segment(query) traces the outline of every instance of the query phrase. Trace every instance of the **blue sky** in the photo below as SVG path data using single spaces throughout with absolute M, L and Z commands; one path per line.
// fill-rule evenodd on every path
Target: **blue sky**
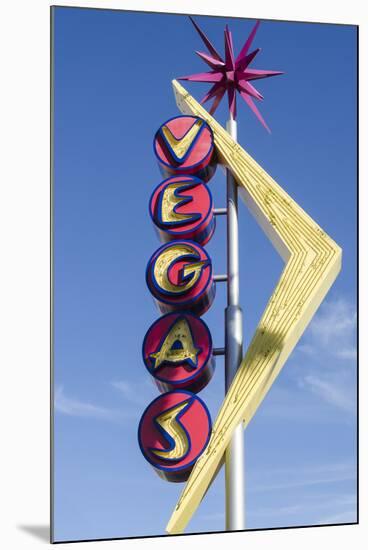
M 148 199 L 161 178 L 152 150 L 153 135 L 162 122 L 178 114 L 171 87 L 172 78 L 206 69 L 193 52 L 203 46 L 186 16 L 65 8 L 55 8 L 55 147 L 54 192 L 55 448 L 55 540 L 89 539 L 162 534 L 183 486 L 162 481 L 139 452 L 136 430 L 142 411 L 158 394 L 141 360 L 141 345 L 146 330 L 159 315 L 145 286 L 145 263 L 159 245 L 148 214 Z M 253 45 L 263 48 L 253 67 L 285 71 L 286 75 L 256 82 L 265 99 L 259 107 L 273 133 L 269 135 L 244 103 L 238 106 L 239 142 L 343 249 L 343 270 L 318 312 L 245 432 L 246 458 L 247 528 L 258 528 L 356 521 L 356 29 L 346 26 L 263 21 Z M 245 340 L 248 344 L 284 264 L 242 203 L 240 207 L 240 237 L 241 300 L 244 312 Z M 224 479 L 221 471 L 189 525 L 187 532 L 224 530 Z M 252 20 L 199 17 L 195 18 L 222 52 L 224 24 L 230 23 L 236 52 L 240 49 L 252 26 Z M 223 324 L 226 290 L 220 283 L 213 307 L 204 316 L 216 346 L 223 346 Z M 200 393 L 215 418 L 224 394 L 223 358 L 218 358 L 216 372 L 210 384 Z M 226 271 L 225 218 L 219 218 L 215 235 L 207 247 L 217 273 Z M 219 169 L 209 184 L 217 208 L 225 205 L 224 173 Z M 199 100 L 207 87 L 188 83 L 186 88 Z M 215 116 L 224 125 L 228 111 L 225 101 Z

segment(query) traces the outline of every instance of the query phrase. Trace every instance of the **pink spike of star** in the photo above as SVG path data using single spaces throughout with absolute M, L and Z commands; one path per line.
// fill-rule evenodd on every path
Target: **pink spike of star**
M 203 59 L 210 67 L 214 69 L 218 69 L 225 66 L 225 64 L 221 61 L 217 60 L 203 52 L 196 51 L 197 55 Z
M 235 121 L 237 112 L 236 101 L 236 91 L 242 97 L 265 128 L 270 131 L 253 100 L 263 100 L 263 97 L 249 81 L 257 80 L 283 74 L 283 72 L 252 69 L 248 67 L 259 52 L 259 48 L 249 53 L 253 41 L 260 23 L 258 20 L 237 57 L 235 59 L 231 32 L 226 24 L 224 33 L 225 45 L 225 59 L 223 59 L 191 16 L 190 20 L 210 53 L 196 52 L 211 69 L 207 72 L 180 77 L 177 79 L 198 82 L 204 82 L 214 84 L 203 98 L 201 104 L 214 98 L 210 113 L 214 113 L 226 92 L 228 96 L 228 100 L 231 116 Z

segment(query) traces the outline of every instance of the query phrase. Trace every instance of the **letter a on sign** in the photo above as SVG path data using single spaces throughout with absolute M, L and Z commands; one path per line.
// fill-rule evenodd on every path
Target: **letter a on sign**
M 175 312 L 166 315 L 155 321 L 148 330 L 144 339 L 142 349 L 143 362 L 161 392 L 165 392 L 175 389 L 184 389 L 197 393 L 207 385 L 213 374 L 215 367 L 211 334 L 205 322 L 200 318 L 187 312 L 183 313 Z
M 151 353 L 150 356 L 154 369 L 157 369 L 161 364 L 168 363 L 174 365 L 179 363 L 186 362 L 192 369 L 197 367 L 197 357 L 200 349 L 195 347 L 189 325 L 185 317 L 177 319 L 167 334 L 161 346 L 155 353 Z

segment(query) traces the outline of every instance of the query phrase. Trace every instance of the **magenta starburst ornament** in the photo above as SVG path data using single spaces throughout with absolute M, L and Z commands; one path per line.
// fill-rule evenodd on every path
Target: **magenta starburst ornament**
M 259 47 L 248 54 L 260 23 L 257 21 L 238 56 L 234 58 L 232 35 L 227 25 L 224 32 L 225 42 L 225 61 L 222 58 L 205 34 L 191 16 L 190 18 L 208 50 L 209 54 L 203 52 L 195 51 L 199 56 L 211 69 L 210 71 L 181 77 L 177 80 L 213 83 L 213 85 L 201 101 L 202 104 L 214 98 L 214 100 L 209 112 L 213 114 L 227 91 L 231 116 L 235 121 L 237 112 L 236 101 L 236 92 L 238 92 L 266 129 L 271 132 L 252 98 L 263 101 L 263 97 L 249 81 L 257 80 L 283 74 L 283 72 L 252 69 L 248 67 L 259 52 Z

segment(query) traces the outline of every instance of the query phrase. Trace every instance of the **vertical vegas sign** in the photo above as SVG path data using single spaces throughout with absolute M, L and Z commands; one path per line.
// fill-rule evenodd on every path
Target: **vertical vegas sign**
M 259 23 L 255 25 L 238 56 L 234 56 L 231 32 L 225 27 L 225 55 L 223 59 L 197 24 L 191 19 L 209 53 L 197 52 L 212 70 L 178 79 L 213 84 L 201 103 L 214 99 L 209 113 L 174 79 L 173 86 L 177 104 L 183 114 L 166 121 L 155 134 L 154 151 L 164 179 L 153 191 L 149 205 L 150 215 L 163 245 L 154 252 L 147 265 L 146 282 L 162 315 L 148 330 L 143 343 L 143 362 L 161 394 L 144 411 L 138 430 L 138 438 L 143 455 L 160 476 L 170 481 L 187 482 L 165 529 L 171 534 L 183 532 L 221 467 L 225 463 L 226 503 L 226 530 L 241 530 L 245 528 L 244 469 L 244 431 L 341 269 L 342 250 L 236 142 L 237 92 L 268 131 L 267 126 L 253 100 L 264 99 L 250 82 L 282 73 L 249 68 L 260 49 L 250 51 Z M 242 312 L 239 301 L 238 212 L 238 193 L 284 261 L 285 266 L 243 358 Z M 211 306 L 215 297 L 216 281 L 227 281 L 227 306 L 225 314 L 225 349 L 214 349 L 209 329 L 201 317 Z M 213 426 L 206 405 L 197 395 L 210 381 L 215 367 L 214 355 L 225 354 L 225 397 Z M 215 231 L 215 214 L 227 214 L 227 275 L 214 276 L 210 257 L 204 247 Z M 208 184 L 215 171 L 217 162 L 226 168 L 227 208 L 214 209 Z M 212 116 L 226 92 L 228 96 L 230 114 L 225 130 Z
M 204 247 L 214 234 L 215 222 L 212 196 L 207 184 L 216 170 L 216 158 L 212 131 L 202 118 L 190 116 L 177 116 L 161 125 L 154 138 L 154 150 L 162 175 L 166 178 L 154 189 L 149 202 L 149 212 L 160 239 L 164 244 L 155 251 L 148 262 L 146 272 L 146 282 L 159 310 L 163 315 L 147 331 L 143 344 L 143 361 L 148 371 L 162 394 L 149 405 L 142 416 L 138 431 L 139 443 L 144 456 L 161 477 L 169 481 L 186 481 L 197 459 L 204 451 L 209 440 L 212 425 L 209 412 L 205 404 L 197 395 L 211 380 L 215 367 L 214 353 L 210 331 L 201 317 L 210 307 L 215 297 L 215 284 L 211 259 Z

